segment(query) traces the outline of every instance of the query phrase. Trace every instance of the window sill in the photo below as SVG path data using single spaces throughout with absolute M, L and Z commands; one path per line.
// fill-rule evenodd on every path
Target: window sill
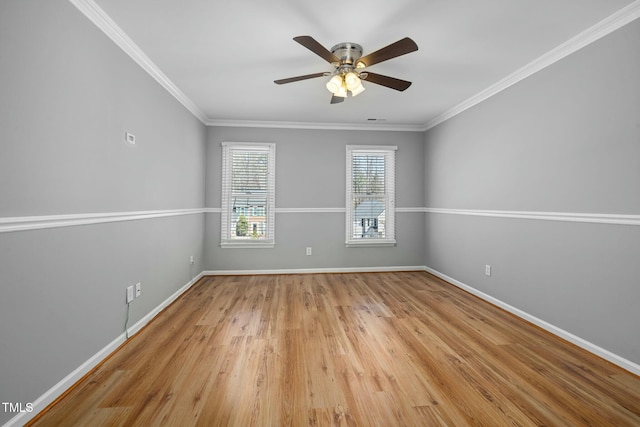
M 393 247 L 397 244 L 395 240 L 371 239 L 365 239 L 361 240 L 352 240 L 346 242 L 346 247 Z
M 269 249 L 275 247 L 275 241 L 222 241 L 219 246 L 224 249 Z

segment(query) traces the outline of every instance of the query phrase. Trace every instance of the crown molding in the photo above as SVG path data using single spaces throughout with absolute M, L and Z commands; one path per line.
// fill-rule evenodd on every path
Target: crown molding
M 314 129 L 337 130 L 400 131 L 424 131 L 424 125 L 383 124 L 373 123 L 362 124 L 346 123 L 324 123 L 302 122 L 235 120 L 224 120 L 208 118 L 202 110 L 174 84 L 126 33 L 109 17 L 105 11 L 96 4 L 94 0 L 68 0 L 72 4 L 129 56 L 189 111 L 204 124 L 208 126 L 215 126 L 267 128 Z
M 634 2 L 623 8 L 570 39 L 499 81 L 466 100 L 425 123 L 422 129 L 426 131 L 436 126 L 491 97 L 560 60 L 602 38 L 633 21 L 640 18 L 640 0 L 635 0 Z
M 69 0 L 73 5 L 102 31 L 119 47 L 128 55 L 165 89 L 199 120 L 205 124 L 208 119 L 195 103 L 182 92 L 155 64 L 117 24 L 92 0 Z
M 369 123 L 365 124 L 351 123 L 333 123 L 311 122 L 295 122 L 273 121 L 235 120 L 208 119 L 205 123 L 207 126 L 218 127 L 240 127 L 263 128 L 311 129 L 328 130 L 388 131 L 421 132 L 425 130 L 424 125 L 420 124 L 389 124 Z
M 205 125 L 215 127 L 238 127 L 335 130 L 424 132 L 448 120 L 573 53 L 607 35 L 640 17 L 640 0 L 635 1 L 543 55 L 499 81 L 448 110 L 422 124 L 334 123 L 237 120 L 211 119 L 166 76 L 107 14 L 92 0 L 69 0 L 72 4 L 102 31 L 186 108 Z

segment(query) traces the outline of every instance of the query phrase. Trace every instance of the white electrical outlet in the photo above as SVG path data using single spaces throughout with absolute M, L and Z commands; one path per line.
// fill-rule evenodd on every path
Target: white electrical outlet
M 135 286 L 135 297 L 137 298 L 141 296 L 141 282 L 138 282 Z
M 485 275 L 487 276 L 491 276 L 491 266 L 487 264 L 486 266 L 485 264 Z
M 312 254 L 312 247 L 306 247 L 306 254 L 307 256 L 311 256 Z
M 190 258 L 190 264 L 194 265 L 193 264 L 195 263 L 195 259 L 193 255 L 191 255 Z
M 126 289 L 126 300 L 127 304 L 134 300 L 134 287 L 132 286 L 128 286 Z

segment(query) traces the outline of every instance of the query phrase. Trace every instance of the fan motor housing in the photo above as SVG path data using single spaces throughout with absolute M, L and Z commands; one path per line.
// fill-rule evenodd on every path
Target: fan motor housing
M 348 42 L 344 42 L 336 45 L 331 48 L 331 53 L 340 59 L 340 64 L 344 64 L 355 65 L 355 63 L 362 55 L 363 51 L 362 46 L 356 43 Z

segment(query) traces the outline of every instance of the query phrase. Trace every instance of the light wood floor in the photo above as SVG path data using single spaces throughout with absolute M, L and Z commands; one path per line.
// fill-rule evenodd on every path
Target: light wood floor
M 97 426 L 101 425 L 178 426 L 297 426 L 314 425 L 405 426 L 522 426 L 535 425 L 558 426 L 640 426 L 640 379 L 424 272 L 396 273 L 287 275 L 207 277 L 200 281 L 35 422 L 37 426 Z

